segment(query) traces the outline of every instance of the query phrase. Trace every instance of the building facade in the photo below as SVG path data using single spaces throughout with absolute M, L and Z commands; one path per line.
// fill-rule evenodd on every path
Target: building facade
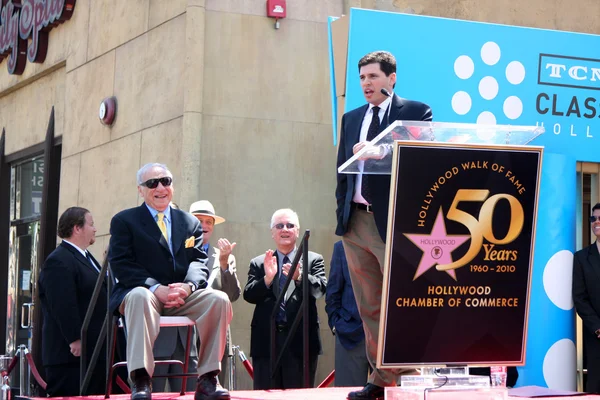
M 52 220 L 69 206 L 79 205 L 92 211 L 98 231 L 96 244 L 90 250 L 101 261 L 108 246 L 110 218 L 118 211 L 141 204 L 136 190 L 135 173 L 144 163 L 157 161 L 168 165 L 175 177 L 174 201 L 185 210 L 198 199 L 209 199 L 227 222 L 217 227 L 214 235 L 236 241 L 239 280 L 245 283 L 250 259 L 273 246 L 268 227 L 273 210 L 289 206 L 299 213 L 302 228 L 311 230 L 310 248 L 330 259 L 335 239 L 335 150 L 332 139 L 327 29 L 327 17 L 347 14 L 350 6 L 515 25 L 594 33 L 600 33 L 597 19 L 600 3 L 594 0 L 555 1 L 475 0 L 287 0 L 287 15 L 275 29 L 275 19 L 267 18 L 264 0 L 94 0 L 60 1 L 46 0 L 45 4 L 73 4 L 72 15 L 54 28 L 42 28 L 40 45 L 47 32 L 47 54 L 42 62 L 10 63 L 10 32 L 0 30 L 0 52 L 6 56 L 0 63 L 0 129 L 4 129 L 4 156 L 1 167 L 0 232 L 0 275 L 8 286 L 0 288 L 0 310 L 4 304 L 8 314 L 0 322 L 0 354 L 11 353 L 20 342 L 36 349 L 36 335 L 30 340 L 26 326 L 37 323 L 32 308 L 40 262 L 39 237 L 53 243 Z M 232 342 L 249 353 L 251 305 L 241 299 L 233 304 Z M 334 340 L 327 326 L 323 300 L 319 304 L 324 353 L 319 362 L 318 383 L 333 369 Z M 102 101 L 113 96 L 116 100 L 116 115 L 113 125 L 103 125 L 98 117 Z M 251 388 L 251 380 L 239 365 L 237 377 L 237 388 Z M 4 10 L 12 4 L 11 0 L 0 2 Z M 52 221 L 43 223 L 42 212 Z M 48 172 L 49 157 L 55 157 Z

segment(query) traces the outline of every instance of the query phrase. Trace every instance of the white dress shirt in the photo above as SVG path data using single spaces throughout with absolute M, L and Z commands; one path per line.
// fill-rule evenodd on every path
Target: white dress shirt
M 358 161 L 358 167 L 361 173 L 357 175 L 354 194 L 352 201 L 356 203 L 361 203 L 367 205 L 369 204 L 362 195 L 362 174 L 364 166 L 364 161 Z M 359 139 L 360 143 L 366 141 L 368 130 L 373 117 L 373 105 L 369 103 L 369 108 L 365 114 L 362 122 Z M 392 92 L 392 96 L 387 98 L 378 107 L 380 108 L 378 113 L 380 124 L 383 123 L 387 110 L 391 105 L 391 99 L 393 96 Z

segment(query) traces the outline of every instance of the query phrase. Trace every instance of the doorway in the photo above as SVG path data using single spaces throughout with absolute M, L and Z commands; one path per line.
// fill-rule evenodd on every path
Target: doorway
M 8 277 L 7 282 L 6 346 L 7 354 L 14 355 L 19 346 L 24 344 L 30 351 L 32 347 L 34 321 L 33 314 L 35 305 L 33 300 L 36 293 L 38 274 L 38 250 L 40 230 L 41 203 L 43 182 L 44 160 L 42 155 L 11 165 L 10 223 Z M 15 389 L 20 386 L 20 374 L 12 373 L 11 386 Z M 25 382 L 25 387 L 29 387 L 29 382 Z M 31 375 L 27 373 L 26 379 Z
M 596 203 L 600 202 L 600 163 L 577 162 L 577 202 L 576 225 L 576 251 L 588 246 L 595 241 L 595 237 L 588 222 L 591 214 L 591 209 Z M 576 318 L 577 380 L 577 390 L 583 393 L 585 386 L 587 373 L 585 353 L 583 343 L 583 324 L 581 319 L 575 312 Z

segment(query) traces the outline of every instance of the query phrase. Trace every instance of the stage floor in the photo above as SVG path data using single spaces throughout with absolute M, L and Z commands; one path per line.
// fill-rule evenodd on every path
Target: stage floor
M 348 392 L 356 389 L 350 388 L 322 388 L 318 389 L 275 390 L 265 391 L 237 391 L 231 392 L 231 400 L 345 400 Z M 168 400 L 172 399 L 183 400 L 194 400 L 194 393 L 190 392 L 180 397 L 178 393 L 153 393 L 152 400 Z M 575 400 L 600 400 L 600 396 L 592 395 L 582 395 L 578 396 L 556 397 L 544 397 L 544 399 L 566 400 L 570 399 Z M 54 399 L 77 400 L 103 400 L 105 396 L 88 396 L 86 397 L 76 397 L 54 398 Z M 110 399 L 117 400 L 129 400 L 131 395 L 111 395 Z M 509 400 L 525 399 L 525 397 L 518 397 L 508 396 Z M 27 399 L 36 400 L 47 400 L 47 398 L 37 398 L 33 397 Z M 469 396 L 463 396 L 460 400 L 468 400 Z M 16 396 L 14 400 L 26 398 Z
M 328 400 L 345 400 L 349 392 L 360 388 L 322 388 L 319 389 L 272 390 L 264 391 L 255 390 L 239 391 L 230 391 L 231 400 Z M 152 393 L 152 400 L 169 400 L 173 399 L 182 400 L 194 400 L 194 392 L 189 392 L 182 396 L 177 393 Z M 104 400 L 104 396 L 99 396 L 55 397 L 51 399 L 78 400 Z M 109 397 L 113 400 L 130 400 L 130 394 L 116 394 Z M 48 398 L 15 396 L 15 400 L 48 400 Z

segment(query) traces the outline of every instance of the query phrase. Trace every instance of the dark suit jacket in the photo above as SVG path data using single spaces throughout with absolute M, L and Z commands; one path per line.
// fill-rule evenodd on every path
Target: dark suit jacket
M 99 273 L 77 249 L 68 243 L 62 242 L 50 255 L 46 260 L 41 271 L 39 281 L 39 293 L 44 317 L 42 331 L 42 357 L 44 366 L 72 363 L 78 363 L 80 359 L 71 354 L 69 344 L 81 338 L 81 328 Z M 87 340 L 87 359 L 90 360 L 106 314 L 107 295 L 105 283 L 99 295 L 88 329 Z M 104 360 L 106 352 L 102 351 L 99 356 Z M 94 259 L 98 268 L 102 267 Z
M 365 337 L 362 320 L 360 316 L 354 295 L 342 241 L 339 241 L 334 244 L 334 249 L 330 266 L 330 273 L 327 285 L 326 302 L 326 311 L 328 315 L 328 322 L 331 329 L 335 329 L 335 333 L 343 347 L 350 350 L 355 347 L 364 340 Z
M 600 393 L 600 340 L 594 332 L 600 328 L 600 255 L 596 243 L 594 243 L 589 246 L 578 251 L 574 254 L 573 265 L 572 295 L 576 310 L 583 322 L 583 339 L 584 343 L 586 364 L 588 371 L 586 389 L 587 392 L 596 393 Z
M 250 263 L 248 278 L 243 295 L 246 301 L 256 305 L 251 324 L 251 343 L 250 356 L 255 357 L 270 357 L 270 331 L 271 323 L 270 317 L 277 298 L 276 294 L 279 289 L 279 279 L 275 278 L 270 287 L 266 286 L 264 280 L 265 275 L 264 266 L 264 254 L 253 259 Z M 319 331 L 319 323 L 316 305 L 316 299 L 321 297 L 325 294 L 327 282 L 324 267 L 323 257 L 319 254 L 308 251 L 308 262 L 303 261 L 303 267 L 309 266 L 310 297 L 309 302 L 309 346 L 311 355 L 321 354 L 322 349 Z M 300 303 L 302 299 L 302 285 L 298 285 L 286 303 L 287 322 L 291 325 L 300 309 Z M 290 350 L 301 357 L 303 351 L 302 330 L 300 324 L 290 346 Z
M 362 122 L 370 105 L 366 104 L 347 113 L 342 117 L 340 140 L 338 151 L 337 166 L 338 168 L 353 156 L 352 148 L 359 141 Z M 375 222 L 381 238 L 385 242 L 386 238 L 390 184 L 390 175 L 370 175 L 369 179 L 371 190 L 372 206 Z M 336 234 L 341 236 L 346 233 L 351 212 L 351 202 L 354 194 L 356 178 L 355 174 L 337 173 L 336 197 L 337 201 L 337 223 Z M 432 112 L 429 106 L 420 102 L 404 99 L 394 95 L 389 115 L 389 121 L 403 120 L 432 121 Z M 382 121 L 380 132 L 387 128 L 385 122 L 388 118 L 386 116 Z
M 144 287 L 148 288 L 159 283 L 163 285 L 180 282 L 194 282 L 198 288 L 206 288 L 209 271 L 206 266 L 207 254 L 201 249 L 202 243 L 202 232 L 200 223 L 192 214 L 176 209 L 171 208 L 171 235 L 173 254 L 170 252 L 168 244 L 144 202 L 138 207 L 121 211 L 112 218 L 110 228 L 109 261 L 113 272 L 118 281 L 113 290 L 110 301 L 110 309 L 114 312 L 118 312 L 118 308 L 125 296 L 135 287 Z M 193 247 L 185 248 L 185 241 L 193 235 L 195 239 Z
M 585 333 L 590 334 L 596 337 L 594 332 L 600 328 L 600 255 L 596 243 L 593 244 L 575 253 L 573 261 L 573 298 L 577 313 L 582 319 Z

